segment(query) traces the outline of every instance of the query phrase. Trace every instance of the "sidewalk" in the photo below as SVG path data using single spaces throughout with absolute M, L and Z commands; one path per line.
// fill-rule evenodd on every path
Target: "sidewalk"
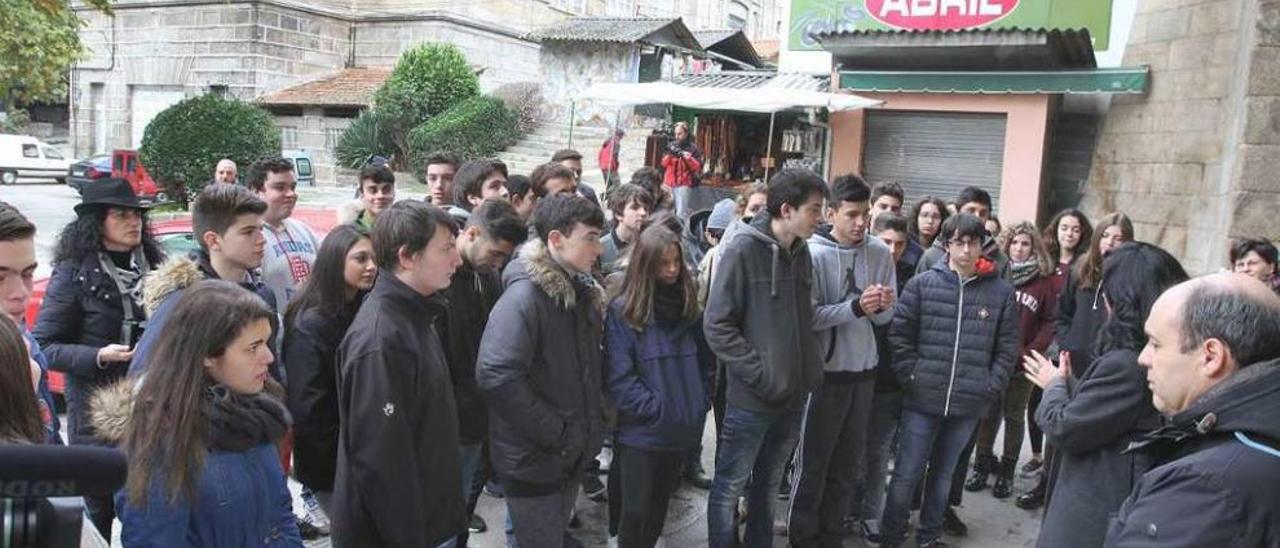
M 988 490 L 977 493 L 965 493 L 964 503 L 957 512 L 969 526 L 969 535 L 964 538 L 946 537 L 947 541 L 956 547 L 987 548 L 1034 548 L 1042 511 L 1029 512 L 1015 507 L 1012 497 L 1003 501 L 994 499 Z M 692 548 L 707 546 L 706 499 L 708 492 L 683 485 L 671 501 L 664 534 L 658 548 Z M 587 547 L 607 547 L 607 504 L 593 502 L 580 495 L 576 507 L 583 526 L 570 532 Z M 488 532 L 471 535 L 469 546 L 473 548 L 505 548 L 506 544 L 503 530 L 506 514 L 505 502 L 483 494 L 476 510 L 489 526 Z M 713 471 L 714 447 L 714 427 L 709 419 L 704 435 L 704 466 L 708 472 Z M 1019 494 L 1033 487 L 1033 480 L 1017 478 L 1015 492 Z M 290 480 L 296 512 L 302 516 L 303 508 L 297 494 L 298 484 Z M 858 548 L 872 546 L 861 539 L 852 537 L 845 540 L 845 547 Z M 775 517 L 782 518 L 787 514 L 787 501 L 775 501 Z M 328 538 L 306 543 L 311 548 L 330 547 Z M 786 537 L 777 536 L 773 547 L 783 548 L 787 546 Z M 1024 444 L 1022 463 L 1030 457 L 1028 444 Z M 1001 447 L 998 439 L 995 447 Z

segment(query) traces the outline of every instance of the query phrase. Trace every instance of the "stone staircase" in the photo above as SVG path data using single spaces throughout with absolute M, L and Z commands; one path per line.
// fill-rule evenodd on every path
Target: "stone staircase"
M 571 147 L 569 141 L 569 129 L 565 123 L 543 123 L 518 142 L 496 155 L 507 165 L 509 174 L 529 175 L 539 165 L 548 162 L 556 151 L 567 148 L 573 148 L 583 155 L 583 182 L 590 184 L 599 192 L 604 192 L 603 178 L 596 159 L 600 147 L 612 132 L 612 128 L 579 126 L 573 128 Z M 622 181 L 629 180 L 632 172 L 644 165 L 645 138 L 650 133 L 648 128 L 627 129 L 627 135 L 623 138 L 620 156 L 620 176 Z

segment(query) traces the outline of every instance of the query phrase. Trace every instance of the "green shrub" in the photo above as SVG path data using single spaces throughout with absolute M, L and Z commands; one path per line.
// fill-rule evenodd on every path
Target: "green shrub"
M 374 107 L 386 122 L 385 129 L 401 152 L 407 152 L 407 139 L 410 131 L 462 101 L 479 95 L 479 81 L 463 55 L 453 44 L 427 43 L 404 52 L 400 57 L 392 73 L 374 95 Z
M 355 169 L 361 168 L 372 154 L 390 158 L 396 156 L 396 149 L 382 116 L 374 110 L 365 110 L 360 113 L 343 132 L 336 145 L 334 152 L 339 166 Z
M 416 128 L 410 133 L 409 142 L 414 165 L 419 166 L 422 162 L 417 160 L 437 150 L 450 150 L 466 160 L 489 157 L 515 143 L 520 137 L 516 114 L 507 108 L 501 100 L 491 96 L 479 96 L 463 102 Z
M 244 172 L 252 162 L 263 156 L 281 154 L 280 133 L 271 116 L 265 111 L 242 101 L 223 99 L 210 93 L 184 100 L 159 113 L 145 128 L 140 151 L 141 160 L 153 177 L 166 184 L 185 183 L 187 191 L 194 197 L 212 178 L 216 164 L 221 158 L 231 158 Z

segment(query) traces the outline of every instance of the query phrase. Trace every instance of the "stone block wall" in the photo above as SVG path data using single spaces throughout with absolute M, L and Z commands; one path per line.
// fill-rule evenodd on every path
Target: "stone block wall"
M 1133 219 L 1138 238 L 1161 246 L 1178 256 L 1191 273 L 1211 272 L 1225 266 L 1230 238 L 1245 236 L 1280 237 L 1273 218 L 1280 205 L 1280 0 L 1146 0 L 1140 4 L 1123 64 L 1151 66 L 1151 88 L 1144 96 L 1117 96 L 1104 123 L 1082 204 L 1088 213 L 1099 216 L 1112 211 L 1124 211 Z
M 81 34 L 90 55 L 72 71 L 71 129 L 75 154 L 83 157 L 96 149 L 133 148 L 134 125 L 147 121 L 133 112 L 136 96 L 146 93 L 166 95 L 166 103 L 218 89 L 230 96 L 247 100 L 308 77 L 343 67 L 348 57 L 348 23 L 336 17 L 282 7 L 250 3 L 163 5 L 117 2 L 114 20 L 95 11 L 80 11 L 87 24 Z M 97 128 L 101 121 L 107 128 Z
M 544 116 L 547 120 L 569 120 L 572 98 L 595 83 L 626 82 L 637 82 L 639 75 L 639 47 L 633 43 L 550 42 L 543 44 L 540 55 L 541 79 L 547 106 Z M 595 102 L 579 102 L 574 116 L 580 123 L 591 121 L 607 121 L 611 123 L 617 115 L 616 107 Z
M 506 83 L 538 80 L 539 45 L 498 29 L 488 29 L 483 25 L 463 26 L 446 19 L 406 19 L 356 22 L 354 33 L 354 56 L 356 66 L 393 66 L 402 52 L 424 42 L 446 42 L 457 46 L 465 55 L 469 63 L 484 69 L 480 76 L 481 89 L 486 92 Z

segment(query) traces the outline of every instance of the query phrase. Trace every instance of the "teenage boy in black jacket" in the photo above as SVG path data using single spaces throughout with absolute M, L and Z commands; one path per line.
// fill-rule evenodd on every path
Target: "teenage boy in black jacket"
M 708 499 L 709 544 L 713 548 L 726 548 L 737 544 L 734 512 L 739 497 L 746 492 L 748 478 L 754 477 L 748 497 L 747 546 L 771 546 L 773 533 L 772 500 L 781 478 L 782 469 L 794 447 L 806 398 L 822 381 L 823 361 L 813 331 L 814 306 L 811 297 L 812 267 L 807 240 L 821 223 L 823 202 L 829 193 L 825 182 L 811 171 L 784 168 L 773 177 L 768 188 L 767 213 L 757 214 L 749 225 L 727 244 L 713 278 L 704 316 L 704 325 L 709 346 L 726 365 L 727 403 L 724 424 L 716 454 L 716 471 Z
M 591 274 L 601 251 L 600 239 L 604 224 L 603 212 L 584 198 L 566 193 L 541 199 L 533 212 L 533 225 L 538 238 L 525 244 L 503 274 L 504 292 L 491 313 L 481 341 L 475 379 L 489 407 L 490 451 L 495 473 L 504 490 L 517 545 L 528 548 L 561 547 L 585 466 L 597 454 L 602 436 L 601 385 L 603 292 Z
M 501 271 L 515 250 L 527 238 L 527 228 L 507 201 L 489 199 L 474 208 L 457 240 L 462 263 L 454 274 L 451 285 L 443 292 L 449 305 L 446 313 L 436 317 L 435 326 L 442 342 L 453 384 L 459 420 L 461 479 L 469 516 L 473 513 L 484 478 L 477 483 L 476 473 L 481 469 L 482 446 L 487 440 L 487 410 L 475 381 L 475 366 L 482 336 L 490 313 L 501 293 Z M 467 546 L 468 531 L 460 535 L 457 546 Z M 478 515 L 470 518 L 481 529 Z M 467 164 L 459 174 L 467 173 Z
M 452 275 L 461 263 L 456 244 L 457 226 L 444 210 L 421 201 L 398 202 L 377 217 L 372 235 L 374 252 L 380 271 L 377 281 L 350 326 L 339 349 L 338 395 L 340 419 L 339 448 L 332 523 L 334 545 L 346 547 L 435 547 L 457 535 L 465 526 L 460 467 L 458 425 L 452 382 L 432 320 L 446 310 L 441 292 L 450 285 Z
M 941 546 L 941 528 L 953 473 L 982 416 L 1000 393 L 1012 373 L 1018 353 L 1018 324 L 1013 287 L 999 276 L 994 262 L 981 255 L 986 232 L 981 219 L 963 212 L 946 220 L 939 235 L 947 254 L 929 270 L 916 276 L 905 287 L 889 330 L 895 373 L 905 390 L 899 429 L 899 446 L 882 521 L 882 547 L 895 548 L 905 539 L 913 492 L 928 464 L 931 470 L 924 492 L 917 542 L 921 546 Z

